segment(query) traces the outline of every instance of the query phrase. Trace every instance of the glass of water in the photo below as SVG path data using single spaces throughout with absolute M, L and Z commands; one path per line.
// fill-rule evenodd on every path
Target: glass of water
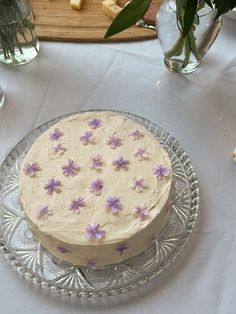
M 0 85 L 0 109 L 4 106 L 5 100 L 5 96 L 2 90 L 2 89 Z

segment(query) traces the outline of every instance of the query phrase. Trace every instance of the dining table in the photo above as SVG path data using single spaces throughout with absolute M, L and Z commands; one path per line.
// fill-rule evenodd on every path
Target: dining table
M 91 109 L 119 110 L 137 115 L 156 123 L 176 138 L 188 155 L 197 174 L 200 190 L 200 205 L 197 222 L 191 237 L 179 257 L 156 278 L 137 288 L 120 295 L 89 298 L 65 298 L 36 287 L 22 279 L 10 266 L 6 259 L 0 253 L 0 314 L 71 314 L 78 313 L 147 314 L 151 313 L 166 314 L 236 314 L 236 266 L 236 165 L 231 156 L 236 145 L 236 22 L 225 17 L 222 28 L 214 44 L 204 57 L 198 70 L 191 74 L 185 75 L 170 72 L 165 66 L 163 60 L 163 53 L 157 38 L 143 41 L 90 43 L 40 41 L 40 52 L 38 57 L 30 63 L 18 67 L 0 64 L 0 84 L 6 97 L 5 105 L 0 109 L 0 165 L 16 144 L 34 129 L 47 121 L 63 115 Z

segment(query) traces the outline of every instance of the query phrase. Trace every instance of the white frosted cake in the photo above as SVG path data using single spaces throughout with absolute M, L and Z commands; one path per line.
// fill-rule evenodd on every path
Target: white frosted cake
M 160 232 L 165 225 L 169 216 L 168 203 L 172 180 L 171 162 L 167 154 L 149 131 L 135 122 L 121 115 L 110 112 L 87 112 L 73 115 L 62 120 L 41 135 L 34 143 L 25 157 L 20 172 L 19 189 L 21 205 L 30 223 L 34 235 L 52 254 L 61 259 L 76 265 L 85 265 L 95 268 L 121 261 L 141 253 Z

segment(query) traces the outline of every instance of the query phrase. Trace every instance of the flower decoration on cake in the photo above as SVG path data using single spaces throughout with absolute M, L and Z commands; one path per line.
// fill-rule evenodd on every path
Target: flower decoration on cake
M 86 229 L 87 233 L 87 237 L 89 240 L 94 239 L 99 240 L 103 237 L 105 236 L 105 231 L 100 229 L 100 224 L 92 224 L 94 225 L 90 224 L 92 225 L 88 225 Z
M 52 195 L 54 191 L 55 192 L 57 193 L 61 192 L 61 181 L 57 179 L 51 178 L 48 181 L 48 183 L 44 185 L 44 189 L 47 190 L 47 194 Z
M 38 218 L 40 218 L 47 219 L 49 215 L 50 214 L 48 208 L 49 210 L 49 206 L 48 205 L 46 206 L 42 206 L 37 209 Z
M 63 174 L 66 176 L 72 176 L 72 177 L 76 175 L 77 175 L 77 173 L 80 169 L 79 165 L 74 162 L 76 161 L 74 161 L 70 159 L 69 159 L 66 164 L 61 167 L 63 171 Z
M 122 211 L 122 206 L 120 200 L 117 196 L 109 196 L 106 200 L 105 208 L 109 210 L 114 214 L 120 211 L 121 209 Z
M 55 141 L 56 141 L 65 134 L 62 132 L 57 128 L 55 128 L 53 132 L 49 133 L 50 140 Z
M 119 134 L 113 133 L 109 138 L 107 141 L 107 145 L 109 145 L 111 149 L 116 149 L 117 147 L 121 146 L 122 140 L 121 142 L 121 138 L 117 135 Z
M 37 172 L 41 170 L 41 169 L 38 163 L 37 162 L 33 162 L 31 163 L 26 163 L 24 166 L 23 170 L 26 176 L 27 175 L 31 177 L 34 177 L 36 173 Z
M 90 268 L 95 269 L 97 265 L 97 263 L 95 259 L 91 258 L 86 258 L 86 266 Z
M 77 197 L 79 198 L 75 198 L 71 200 L 70 207 L 70 211 L 71 209 L 74 213 L 78 214 L 80 213 L 80 209 L 84 207 L 86 207 L 86 203 L 84 199 L 81 197 Z
M 131 187 L 133 189 L 138 192 L 142 192 L 143 190 L 146 186 L 144 179 L 142 176 L 138 176 L 140 177 L 134 177 L 133 180 Z
M 146 148 L 138 148 L 135 153 L 134 156 L 140 161 L 144 160 L 149 158 L 149 153 Z
M 168 177 L 170 174 L 170 170 L 169 168 L 164 166 L 160 164 L 156 165 L 153 169 L 153 172 L 157 179 L 158 179 L 162 180 L 164 176 L 165 177 Z
M 88 127 L 89 125 L 92 129 L 96 129 L 102 126 L 102 120 L 96 117 L 91 118 L 88 122 Z
M 80 139 L 79 137 L 80 141 L 84 144 L 82 145 L 88 145 L 86 144 L 92 143 L 93 139 L 93 132 L 89 131 L 85 131 L 80 137 Z
M 135 129 L 133 130 L 129 133 L 129 137 L 134 141 L 135 141 L 139 139 L 145 135 L 140 131 L 141 130 Z
M 52 147 L 52 152 L 54 155 L 58 154 L 62 155 L 66 150 L 66 148 L 60 143 L 58 143 Z
M 139 193 L 143 191 L 143 189 L 147 187 L 146 182 L 145 184 L 144 178 L 140 176 L 141 177 L 134 177 L 133 180 L 131 187 L 133 189 L 137 192 Z
M 122 169 L 126 171 L 127 169 L 128 171 L 129 160 L 124 159 L 122 156 L 117 157 L 115 160 L 113 160 L 112 164 L 115 168 L 116 171 L 118 171 Z
M 148 214 L 148 210 L 147 207 L 137 206 L 134 210 L 135 217 L 136 216 L 140 218 L 140 220 L 144 220 Z
M 70 250 L 60 245 L 56 247 L 56 250 L 61 253 L 64 254 L 65 253 L 72 252 Z
M 123 253 L 125 249 L 126 251 L 129 247 L 127 243 L 125 242 L 118 244 L 115 248 L 115 250 L 119 252 L 120 254 L 119 253 L 120 257 Z
M 95 155 L 97 156 L 91 156 L 90 159 L 90 163 L 89 161 L 90 168 L 98 170 L 102 169 L 103 165 L 104 167 L 104 162 L 102 156 L 99 154 Z
M 92 181 L 89 188 L 90 192 L 95 194 L 96 195 L 100 195 L 104 186 L 103 184 L 103 180 L 99 178 L 97 179 Z

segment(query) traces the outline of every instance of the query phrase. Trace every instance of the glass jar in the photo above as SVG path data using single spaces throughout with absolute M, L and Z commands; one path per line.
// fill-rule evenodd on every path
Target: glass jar
M 0 85 L 0 111 L 3 106 L 4 106 L 5 102 L 5 96 L 1 87 Z
M 216 15 L 216 11 L 212 9 L 203 1 L 198 1 L 197 15 L 195 15 L 194 24 L 188 34 L 184 39 L 182 35 L 182 26 L 185 10 L 186 0 L 165 0 L 157 14 L 157 25 L 159 42 L 164 53 L 164 61 L 167 67 L 170 71 L 182 73 L 190 73 L 196 70 L 200 64 L 202 58 L 207 52 L 215 40 L 221 28 L 222 22 L 222 17 L 215 19 Z
M 0 62 L 8 64 L 19 65 L 27 63 L 34 59 L 38 55 L 39 51 L 39 42 L 35 30 L 35 26 L 32 13 L 29 4 L 28 0 L 0 0 Z

